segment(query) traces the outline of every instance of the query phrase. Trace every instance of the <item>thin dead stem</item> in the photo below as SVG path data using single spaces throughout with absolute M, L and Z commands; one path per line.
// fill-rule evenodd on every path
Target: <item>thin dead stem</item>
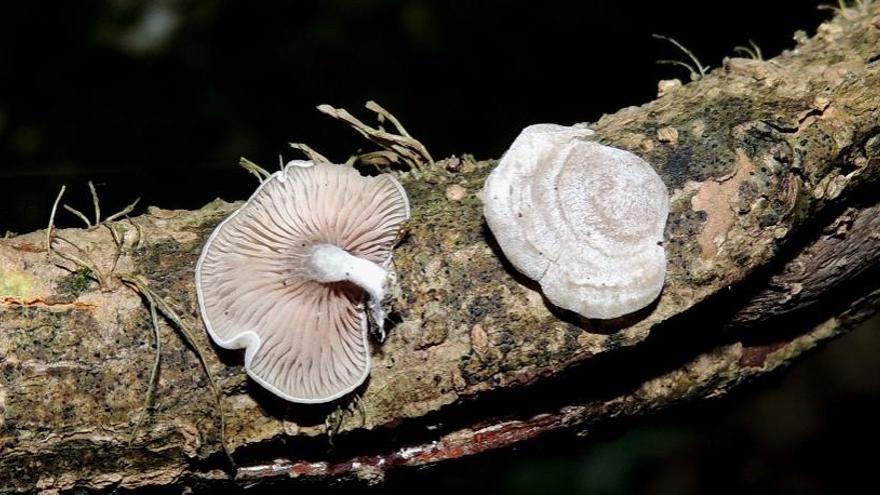
M 125 231 L 123 230 L 121 234 L 117 231 L 117 228 L 122 229 L 121 226 L 114 223 L 105 221 L 103 224 L 110 232 L 114 242 L 115 246 L 113 258 L 110 270 L 111 274 L 115 272 L 117 266 L 124 249 Z
M 87 217 L 80 212 L 65 205 L 61 205 L 85 221 L 88 229 L 102 225 L 108 229 L 116 247 L 114 252 L 110 270 L 104 274 L 89 253 L 70 240 L 57 234 L 54 230 L 54 222 L 57 208 L 67 187 L 62 187 L 53 205 L 49 220 L 46 240 L 47 256 L 54 254 L 78 267 L 89 270 L 90 276 L 96 279 L 103 289 L 108 288 L 109 279 L 120 281 L 132 288 L 141 295 L 149 307 L 156 346 L 156 352 L 144 405 L 144 410 L 134 427 L 129 442 L 135 440 L 140 427 L 149 415 L 150 407 L 154 400 L 161 360 L 161 346 L 158 319 L 158 313 L 162 314 L 176 329 L 186 345 L 191 348 L 196 355 L 206 375 L 215 397 L 220 418 L 220 446 L 234 469 L 235 464 L 226 446 L 226 420 L 221 398 L 221 394 L 203 353 L 189 328 L 169 304 L 159 296 L 140 278 L 132 275 L 115 275 L 119 259 L 124 251 L 125 233 L 123 226 L 113 221 L 123 217 L 134 227 L 137 235 L 134 244 L 135 249 L 142 241 L 142 232 L 140 226 L 128 217 L 138 203 L 139 198 L 122 210 L 101 221 L 99 201 L 94 185 L 89 182 L 95 210 L 95 225 L 91 224 Z M 268 177 L 268 172 L 246 160 L 241 159 L 245 162 L 252 164 L 252 168 L 244 167 L 259 177 L 263 174 Z M 54 242 L 64 243 L 72 249 L 63 251 L 55 248 Z M 71 268 L 57 265 L 68 270 Z
M 248 158 L 241 157 L 239 161 L 239 165 L 247 171 L 256 177 L 261 184 L 266 180 L 273 175 L 255 163 L 247 159 Z
M 139 225 L 126 215 L 126 219 L 130 225 L 134 227 L 136 234 L 136 240 L 132 244 L 132 249 L 139 249 L 143 235 L 142 229 Z
M 194 351 L 205 373 L 215 397 L 218 409 L 220 422 L 220 439 L 221 447 L 233 467 L 235 464 L 226 446 L 225 434 L 226 426 L 225 414 L 222 403 L 221 392 L 211 372 L 204 354 L 198 345 L 188 325 L 182 320 L 174 309 L 161 297 L 157 294 L 139 277 L 127 275 L 120 275 L 121 280 L 138 291 L 146 299 L 154 304 L 165 318 L 172 323 L 182 337 L 186 345 Z
M 392 114 L 373 101 L 366 103 L 366 108 L 376 113 L 380 124 L 378 129 L 365 124 L 344 109 L 338 109 L 326 104 L 317 106 L 319 111 L 347 124 L 364 137 L 386 150 L 397 155 L 408 164 L 411 170 L 417 171 L 425 167 L 430 167 L 434 165 L 434 161 L 427 149 L 422 143 L 412 137 Z M 386 120 L 390 121 L 399 134 L 392 133 L 382 129 L 381 124 Z
M 111 215 L 102 221 L 99 197 L 93 182 L 89 180 L 88 184 L 92 198 L 95 221 L 94 225 L 85 214 L 65 204 L 60 204 L 63 208 L 78 217 L 85 223 L 86 229 L 92 229 L 102 225 L 108 228 L 116 246 L 110 269 L 106 275 L 99 269 L 98 265 L 92 257 L 75 243 L 56 234 L 54 226 L 58 207 L 67 188 L 63 185 L 56 198 L 51 211 L 46 236 L 46 251 L 49 258 L 54 254 L 80 268 L 88 269 L 93 277 L 99 284 L 104 291 L 110 288 L 108 284 L 116 268 L 123 249 L 124 239 L 124 232 L 121 236 L 112 222 L 121 217 L 125 217 L 132 212 L 140 200 L 139 198 L 118 212 Z M 54 247 L 53 240 L 64 242 L 73 249 L 75 253 L 62 251 Z M 140 240 L 140 229 L 135 225 L 138 235 L 138 243 Z M 69 270 L 71 267 L 55 264 L 60 267 Z
M 57 210 L 60 201 L 66 189 L 66 185 L 62 185 L 62 186 L 53 204 L 51 211 L 48 225 L 47 229 L 46 240 L 46 247 L 47 257 L 51 257 L 51 243 L 54 225 L 54 220 Z
M 307 145 L 303 143 L 289 143 L 290 147 L 294 149 L 298 150 L 304 153 L 312 162 L 317 163 L 333 163 L 323 155 L 313 149 Z
M 94 214 L 94 223 L 83 213 L 65 204 L 62 205 L 64 209 L 79 217 L 85 224 L 87 229 L 93 229 L 101 224 L 101 213 L 100 204 L 96 189 L 92 181 L 88 181 L 88 185 L 92 199 Z M 136 199 L 135 204 L 138 203 Z
M 752 40 L 748 40 L 749 46 L 735 46 L 733 49 L 735 53 L 741 54 L 746 56 L 754 60 L 763 61 L 764 59 L 762 51 L 758 45 Z
M 361 154 L 354 157 L 357 161 L 363 164 L 375 166 L 378 168 L 384 166 L 390 166 L 388 165 L 399 163 L 400 156 L 393 152 L 385 150 L 380 150 L 378 151 L 370 152 Z
M 103 290 L 111 289 L 110 284 L 117 265 L 122 254 L 125 235 L 118 232 L 116 226 L 111 222 L 132 212 L 140 200 L 139 198 L 121 210 L 111 215 L 105 220 L 101 221 L 101 207 L 97 191 L 93 182 L 89 180 L 89 190 L 92 196 L 92 202 L 95 212 L 95 221 L 94 225 L 84 213 L 66 204 L 60 205 L 66 210 L 75 215 L 85 223 L 87 230 L 104 225 L 109 231 L 116 246 L 110 269 L 106 274 L 98 268 L 98 264 L 91 255 L 72 241 L 58 235 L 55 231 L 55 216 L 67 186 L 62 186 L 52 206 L 52 211 L 49 217 L 49 225 L 46 229 L 46 255 L 51 259 L 53 254 L 77 267 L 89 270 L 91 277 L 96 280 Z M 59 241 L 74 249 L 65 251 L 56 248 L 54 241 Z M 68 266 L 56 263 L 58 267 L 68 270 L 74 271 Z M 138 241 L 140 241 L 140 230 L 138 230 Z
M 55 233 L 50 242 L 50 251 L 61 258 L 72 263 L 79 268 L 84 268 L 90 270 L 90 276 L 96 280 L 104 291 L 109 288 L 107 277 L 98 269 L 97 264 L 89 254 L 75 243 Z M 55 249 L 51 241 L 57 240 L 63 242 L 74 249 L 77 254 L 62 251 Z M 69 267 L 55 264 L 57 266 L 72 271 Z
M 98 196 L 94 185 L 92 181 L 88 181 L 88 185 L 90 190 L 93 202 L 95 218 L 95 227 L 101 223 L 101 215 Z
M 366 108 L 377 113 L 377 119 L 381 127 L 381 125 L 385 119 L 391 122 L 395 127 L 400 135 L 411 139 L 412 137 L 401 124 L 398 119 L 389 112 L 374 101 L 370 100 L 365 105 Z
M 693 81 L 703 78 L 707 74 L 710 67 L 704 66 L 692 52 L 676 40 L 672 38 L 657 34 L 653 34 L 652 37 L 671 43 L 686 55 L 690 59 L 692 63 L 679 60 L 658 60 L 657 64 L 665 64 L 679 66 L 686 68 L 690 71 L 690 76 Z
M 104 220 L 104 222 L 110 222 L 118 219 L 119 218 L 124 217 L 128 215 L 132 212 L 139 202 L 141 198 L 136 198 L 133 202 L 118 212 L 111 215 Z
M 872 0 L 854 0 L 850 3 L 845 0 L 837 0 L 837 5 L 819 5 L 816 9 L 823 10 L 830 10 L 836 15 L 840 15 L 848 20 L 852 20 L 864 15 L 868 12 L 868 7 Z
M 154 399 L 157 386 L 161 359 L 161 344 L 160 331 L 157 312 L 155 303 L 150 296 L 142 294 L 148 303 L 150 312 L 153 331 L 154 335 L 155 351 L 154 361 L 150 376 L 148 388 L 143 407 L 143 411 L 133 429 L 129 440 L 129 444 L 133 443 L 141 426 L 148 416 Z
M 92 225 L 90 221 L 86 216 L 86 215 L 79 211 L 73 208 L 66 204 L 63 204 L 62 207 L 69 212 L 72 213 L 81 219 L 82 219 L 86 226 L 86 229 L 91 229 Z

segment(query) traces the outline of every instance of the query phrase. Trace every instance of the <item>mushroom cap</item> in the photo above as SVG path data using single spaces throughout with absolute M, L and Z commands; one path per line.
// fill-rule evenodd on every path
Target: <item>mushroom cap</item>
M 506 257 L 523 274 L 539 282 L 546 298 L 555 305 L 589 318 L 615 318 L 641 309 L 658 297 L 664 283 L 666 262 L 662 240 L 669 208 L 668 192 L 662 180 L 648 163 L 630 152 L 602 145 L 586 139 L 593 132 L 587 129 L 539 123 L 524 129 L 487 179 L 484 189 L 484 213 L 489 226 Z
M 209 335 L 219 346 L 230 349 L 245 348 L 245 370 L 256 382 L 286 400 L 305 403 L 328 402 L 351 391 L 365 381 L 370 367 L 364 290 L 348 281 L 322 283 L 314 280 L 306 264 L 316 245 L 332 245 L 385 268 L 390 266 L 392 250 L 401 226 L 410 217 L 408 199 L 401 185 L 390 175 L 363 177 L 353 168 L 340 165 L 295 161 L 266 180 L 244 205 L 219 224 L 206 242 L 196 267 L 196 286 L 200 310 Z

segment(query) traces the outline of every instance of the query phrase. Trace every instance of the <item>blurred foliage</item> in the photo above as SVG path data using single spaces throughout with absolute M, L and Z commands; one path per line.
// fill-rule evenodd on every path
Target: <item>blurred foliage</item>
M 737 45 L 754 38 L 770 56 L 791 45 L 793 30 L 816 25 L 822 15 L 806 0 L 740 0 L 722 15 L 712 2 L 689 1 L 624 3 L 608 0 L 565 0 L 542 4 L 527 1 L 327 0 L 272 1 L 214 0 L 33 0 L 0 3 L 0 179 L 3 183 L 0 230 L 27 231 L 45 224 L 45 211 L 62 182 L 74 187 L 90 178 L 103 185 L 102 198 L 119 208 L 135 197 L 167 207 L 197 207 L 219 195 L 231 199 L 246 197 L 252 187 L 234 167 L 241 155 L 271 166 L 280 152 L 292 159 L 287 141 L 303 142 L 340 162 L 367 144 L 354 134 L 313 109 L 323 102 L 361 114 L 365 100 L 374 99 L 393 112 L 436 158 L 471 152 L 479 158 L 498 157 L 522 126 L 541 121 L 567 123 L 594 120 L 604 113 L 653 99 L 658 79 L 688 76 L 675 68 L 656 66 L 655 60 L 669 57 L 668 47 L 649 36 L 657 31 L 678 38 L 713 67 Z

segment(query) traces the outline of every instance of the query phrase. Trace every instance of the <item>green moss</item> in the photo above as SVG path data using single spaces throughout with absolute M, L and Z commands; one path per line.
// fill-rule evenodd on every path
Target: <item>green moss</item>
M 57 293 L 75 298 L 87 290 L 93 281 L 92 271 L 86 268 L 82 268 L 74 272 L 63 278 L 57 283 L 56 288 Z

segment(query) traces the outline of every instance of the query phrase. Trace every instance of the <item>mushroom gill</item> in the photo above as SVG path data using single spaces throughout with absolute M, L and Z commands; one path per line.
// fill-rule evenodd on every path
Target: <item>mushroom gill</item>
M 232 349 L 245 347 L 245 370 L 255 381 L 285 400 L 308 403 L 331 401 L 351 391 L 366 380 L 370 366 L 365 305 L 366 299 L 378 325 L 384 320 L 381 300 L 395 242 L 402 224 L 409 218 L 409 204 L 403 187 L 389 174 L 366 178 L 350 167 L 325 163 L 293 162 L 267 179 L 244 205 L 222 222 L 207 240 L 196 268 L 196 285 L 202 318 L 210 335 L 219 346 Z

